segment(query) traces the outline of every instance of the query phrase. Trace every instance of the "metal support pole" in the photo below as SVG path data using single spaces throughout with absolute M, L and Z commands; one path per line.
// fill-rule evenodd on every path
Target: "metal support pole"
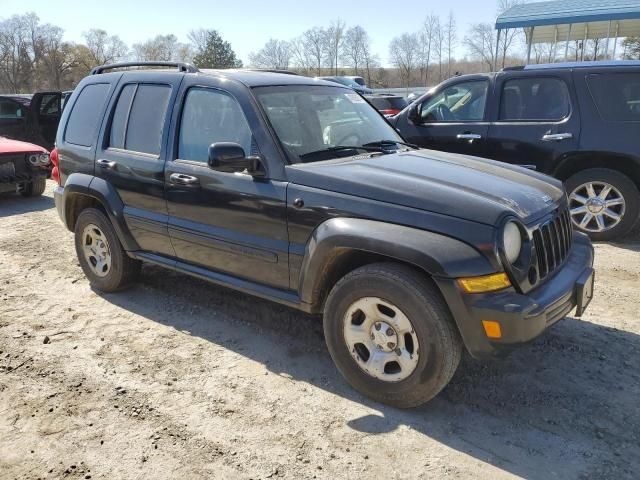
M 554 42 L 550 50 L 549 55 L 549 63 L 555 63 L 556 52 L 557 46 L 558 28 L 559 27 L 555 26 L 554 38 Z
M 607 38 L 606 41 L 605 46 L 604 59 L 607 59 L 609 51 L 609 45 L 611 30 L 611 25 L 612 21 L 610 20 L 608 24 Z M 596 60 L 597 60 L 597 58 L 593 59 Z
M 612 60 L 615 60 L 616 56 L 616 52 L 617 48 L 619 31 L 619 22 L 617 22 L 616 25 L 616 30 L 614 44 L 612 58 Z
M 494 71 L 498 72 L 498 60 L 500 47 L 500 43 L 502 30 L 498 28 L 496 47 L 495 54 L 494 67 Z
M 567 34 L 565 46 L 565 53 L 564 57 L 565 63 L 568 59 L 568 52 L 570 39 L 572 27 L 572 24 L 569 24 L 568 32 Z
M 527 64 L 530 64 L 531 54 L 532 45 L 533 41 L 533 37 L 534 29 L 536 27 L 531 27 L 530 29 L 528 41 L 527 60 Z

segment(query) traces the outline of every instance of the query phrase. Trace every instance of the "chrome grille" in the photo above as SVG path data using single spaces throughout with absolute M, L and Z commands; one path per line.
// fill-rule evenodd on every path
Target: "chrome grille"
M 541 280 L 556 270 L 564 261 L 567 257 L 571 249 L 573 236 L 571 220 L 567 209 L 557 211 L 554 217 L 539 226 L 533 230 L 533 240 L 537 258 L 538 275 Z

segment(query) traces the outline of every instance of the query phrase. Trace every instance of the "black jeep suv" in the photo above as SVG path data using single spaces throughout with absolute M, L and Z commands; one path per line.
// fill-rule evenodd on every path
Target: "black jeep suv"
M 569 193 L 570 215 L 575 227 L 588 234 L 595 240 L 610 240 L 624 235 L 633 229 L 640 213 L 640 151 L 637 144 L 640 131 L 640 61 L 618 61 L 563 64 L 535 65 L 504 70 L 498 73 L 458 76 L 446 81 L 420 98 L 391 121 L 408 141 L 429 148 L 484 157 L 524 166 L 556 177 L 564 182 Z
M 588 236 L 572 231 L 567 200 L 561 182 L 530 170 L 479 159 L 408 147 L 381 115 L 357 93 L 334 83 L 278 73 L 202 70 L 181 63 L 176 70 L 110 71 L 114 66 L 96 68 L 75 90 L 62 117 L 54 153 L 55 202 L 62 221 L 74 233 L 79 262 L 94 288 L 113 292 L 134 279 L 143 260 L 313 313 L 322 313 L 328 348 L 340 371 L 353 386 L 370 397 L 402 408 L 430 400 L 448 383 L 457 368 L 464 345 L 477 358 L 490 357 L 532 339 L 577 307 L 579 317 L 593 295 L 593 251 Z

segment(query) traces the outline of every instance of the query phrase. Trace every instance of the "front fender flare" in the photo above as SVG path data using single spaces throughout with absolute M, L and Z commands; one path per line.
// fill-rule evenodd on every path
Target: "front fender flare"
M 449 278 L 486 275 L 496 272 L 489 260 L 474 247 L 461 241 L 441 234 L 405 226 L 370 220 L 349 218 L 335 218 L 326 221 L 317 227 L 308 241 L 302 265 L 298 289 L 302 302 L 314 305 L 323 287 L 323 283 L 332 262 L 341 251 L 351 250 L 376 254 L 416 266 L 431 276 Z

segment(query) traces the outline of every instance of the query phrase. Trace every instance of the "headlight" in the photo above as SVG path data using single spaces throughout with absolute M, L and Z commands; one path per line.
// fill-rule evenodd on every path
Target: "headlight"
M 39 154 L 31 154 L 29 157 L 29 161 L 32 165 L 37 166 L 44 166 L 49 165 L 50 161 L 50 155 L 47 153 L 41 153 Z
M 522 248 L 522 237 L 520 229 L 516 223 L 511 221 L 506 223 L 503 230 L 503 243 L 505 256 L 511 265 L 519 258 Z

